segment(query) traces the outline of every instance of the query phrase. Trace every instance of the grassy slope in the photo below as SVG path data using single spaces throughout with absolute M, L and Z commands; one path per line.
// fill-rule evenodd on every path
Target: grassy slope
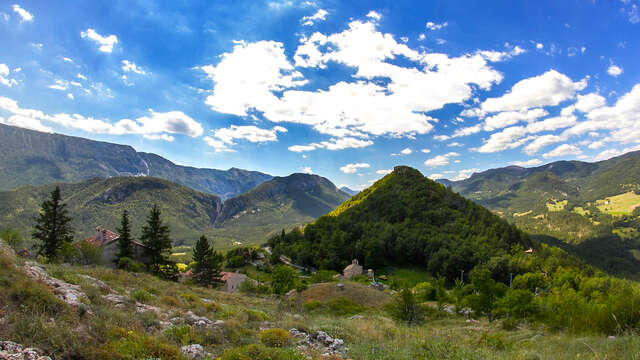
M 152 204 L 156 203 L 160 206 L 163 220 L 170 226 L 172 237 L 177 244 L 195 239 L 213 225 L 221 201 L 217 196 L 201 193 L 177 184 L 156 178 L 144 177 L 116 177 L 107 179 L 94 179 L 83 183 L 67 184 L 59 184 L 63 197 L 63 202 L 67 204 L 77 239 L 93 235 L 95 226 L 100 226 L 114 230 L 119 226 L 121 213 L 125 209 L 129 211 L 134 236 L 138 236 L 141 227 L 145 222 Z M 40 208 L 43 200 L 49 197 L 56 184 L 37 187 L 25 186 L 13 191 L 0 192 L 0 223 L 16 228 L 28 237 L 34 224 L 33 220 Z
M 376 359 L 534 359 L 604 359 L 633 358 L 640 350 L 639 337 L 630 335 L 609 339 L 604 336 L 576 336 L 527 327 L 514 331 L 504 332 L 497 323 L 491 324 L 484 321 L 470 323 L 460 317 L 447 317 L 419 326 L 408 326 L 391 321 L 379 307 L 365 309 L 362 318 L 356 319 L 316 312 L 298 313 L 280 305 L 276 299 L 229 294 L 207 289 L 162 281 L 144 274 L 134 274 L 108 269 L 53 265 L 46 266 L 49 273 L 70 282 L 76 282 L 89 297 L 85 301 L 94 316 L 84 315 L 56 300 L 51 290 L 27 278 L 16 266 L 16 262 L 0 250 L 0 264 L 5 271 L 0 272 L 0 304 L 7 321 L 0 329 L 0 338 L 38 347 L 59 358 L 90 358 L 115 359 L 159 357 L 180 359 L 177 347 L 197 341 L 215 356 L 221 356 L 225 350 L 238 348 L 258 342 L 259 327 L 266 321 L 284 329 L 295 327 L 309 331 L 322 330 L 345 341 L 351 358 L 363 360 Z M 81 273 L 103 281 L 115 291 L 132 299 L 134 292 L 142 290 L 151 295 L 144 301 L 176 316 L 192 311 L 201 316 L 225 321 L 225 325 L 217 331 L 188 330 L 187 335 L 178 338 L 160 330 L 158 317 L 148 313 L 136 313 L 131 305 L 117 309 L 100 297 L 107 292 L 80 278 Z M 253 356 L 254 360 L 267 359 Z

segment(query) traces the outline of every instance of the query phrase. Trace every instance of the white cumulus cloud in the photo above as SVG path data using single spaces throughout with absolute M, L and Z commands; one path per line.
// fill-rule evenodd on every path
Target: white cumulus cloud
M 322 9 L 318 9 L 316 13 L 312 15 L 308 16 L 305 16 L 301 19 L 302 25 L 307 26 L 312 26 L 316 22 L 325 20 L 328 13 L 326 10 Z
M 608 67 L 607 72 L 610 75 L 614 77 L 616 77 L 622 74 L 623 73 L 623 69 L 621 67 L 612 64 Z
M 368 168 L 371 166 L 367 163 L 353 163 L 340 167 L 340 170 L 346 174 L 351 174 L 355 173 L 361 168 Z
M 21 22 L 29 22 L 33 21 L 34 17 L 31 13 L 22 8 L 17 4 L 14 4 L 12 7 L 14 12 L 16 12 L 21 18 Z
M 93 29 L 90 28 L 85 31 L 81 32 L 81 38 L 87 38 L 95 42 L 99 45 L 99 50 L 102 52 L 111 53 L 113 49 L 114 45 L 118 43 L 118 38 L 114 35 L 103 36 L 99 34 Z
M 546 159 L 556 157 L 582 154 L 582 152 L 579 148 L 574 145 L 566 144 L 564 144 L 559 146 L 553 150 L 542 155 Z

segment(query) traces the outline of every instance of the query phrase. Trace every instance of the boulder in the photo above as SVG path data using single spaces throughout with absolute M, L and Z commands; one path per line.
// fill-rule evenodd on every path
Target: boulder
M 50 287 L 55 295 L 57 297 L 68 304 L 75 307 L 79 307 L 83 305 L 81 299 L 86 299 L 86 295 L 81 291 L 81 287 L 52 277 L 48 275 L 45 268 L 41 265 L 35 262 L 26 262 L 23 268 L 27 276 L 34 280 L 39 281 Z
M 211 354 L 205 351 L 203 347 L 199 344 L 192 344 L 190 345 L 182 346 L 181 348 L 181 352 L 189 359 L 203 359 L 211 356 Z

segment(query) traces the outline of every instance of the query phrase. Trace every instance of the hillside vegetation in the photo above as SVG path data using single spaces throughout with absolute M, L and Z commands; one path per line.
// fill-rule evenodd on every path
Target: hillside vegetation
M 640 262 L 635 256 L 640 250 L 640 219 L 634 210 L 640 203 L 640 152 L 633 152 L 611 159 L 594 163 L 574 161 L 561 161 L 534 168 L 508 167 L 475 174 L 468 179 L 456 182 L 444 181 L 454 191 L 486 207 L 528 233 L 548 239 L 553 238 L 572 244 L 568 247 L 588 261 L 612 273 L 634 277 L 640 272 Z
M 24 186 L 11 191 L 0 191 L 0 228 L 11 227 L 28 239 L 33 229 L 34 220 L 42 202 L 58 184 L 61 188 L 63 200 L 68 206 L 76 238 L 83 239 L 93 234 L 97 226 L 113 230 L 119 226 L 121 213 L 126 209 L 130 215 L 135 237 L 139 235 L 139 230 L 153 204 L 158 204 L 171 230 L 171 236 L 176 245 L 192 245 L 200 235 L 205 234 L 215 240 L 219 247 L 229 247 L 239 243 L 252 244 L 263 242 L 269 235 L 304 224 L 330 211 L 349 197 L 337 188 L 328 180 L 315 175 L 294 174 L 287 177 L 275 178 L 242 195 L 223 202 L 218 196 L 203 193 L 169 181 L 151 177 L 114 177 L 106 179 L 95 178 L 81 183 L 62 183 L 40 186 Z
M 367 267 L 376 268 L 391 264 L 423 266 L 433 274 L 441 274 L 451 281 L 458 276 L 462 270 L 468 271 L 491 258 L 509 254 L 514 248 L 525 249 L 534 245 L 526 235 L 496 215 L 425 177 L 415 169 L 399 166 L 391 173 L 358 194 L 327 215 L 306 226 L 303 232 L 294 230 L 283 237 L 277 236 L 270 240 L 270 245 L 277 251 L 287 254 L 301 264 L 341 271 L 355 257 Z

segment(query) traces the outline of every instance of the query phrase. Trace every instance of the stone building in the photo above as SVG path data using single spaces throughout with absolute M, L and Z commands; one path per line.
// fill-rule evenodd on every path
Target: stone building
M 235 292 L 239 291 L 240 284 L 247 280 L 254 281 L 251 279 L 249 279 L 247 275 L 236 272 L 221 272 L 222 277 L 221 278 L 223 285 L 221 288 L 222 291 Z
M 118 252 L 119 252 L 118 245 L 119 234 L 100 227 L 96 227 L 96 231 L 94 235 L 84 240 L 91 244 L 101 248 L 101 256 L 100 265 L 111 267 L 115 267 L 114 261 Z M 133 241 L 132 244 L 134 256 L 132 260 L 143 263 L 145 262 L 144 251 L 145 246 L 137 241 Z
M 358 260 L 357 259 L 353 259 L 351 264 L 346 267 L 343 271 L 343 275 L 345 279 L 349 279 L 355 275 L 359 275 L 363 273 L 363 267 L 358 264 Z

